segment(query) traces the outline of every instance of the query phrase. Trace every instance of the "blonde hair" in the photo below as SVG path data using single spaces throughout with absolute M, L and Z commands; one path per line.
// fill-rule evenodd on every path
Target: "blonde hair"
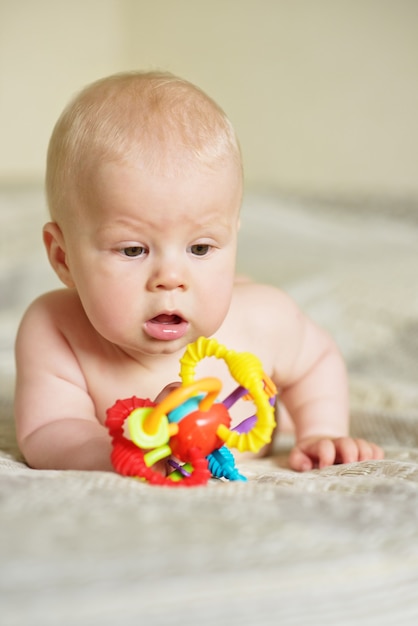
M 81 177 L 101 161 L 110 160 L 133 161 L 155 172 L 180 173 L 186 164 L 195 162 L 211 167 L 226 159 L 233 159 L 241 170 L 241 156 L 238 142 L 233 127 L 222 109 L 198 87 L 169 73 L 157 72 L 133 72 L 113 75 L 97 81 L 83 89 L 68 105 L 56 123 L 50 140 L 47 157 L 46 190 L 49 209 L 53 219 L 67 210 L 70 203 L 71 194 L 81 185 Z

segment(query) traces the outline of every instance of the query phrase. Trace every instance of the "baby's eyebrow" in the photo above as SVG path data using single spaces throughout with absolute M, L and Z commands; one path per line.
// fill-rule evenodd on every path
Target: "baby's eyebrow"
M 199 222 L 194 226 L 198 229 L 209 231 L 215 231 L 222 230 L 228 233 L 234 226 L 234 221 L 226 219 L 225 220 L 219 219 L 219 215 L 215 217 L 207 220 L 203 222 Z
M 143 231 L 144 225 L 138 220 L 132 220 L 123 218 L 119 218 L 110 222 L 99 225 L 96 230 L 97 234 L 105 234 L 109 231 L 126 230 L 134 230 L 137 232 Z

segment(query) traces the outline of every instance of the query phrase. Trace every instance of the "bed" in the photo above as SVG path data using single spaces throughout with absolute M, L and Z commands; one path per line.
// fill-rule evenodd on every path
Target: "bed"
M 353 434 L 375 440 L 385 448 L 385 460 L 336 466 L 299 475 L 287 469 L 286 459 L 292 436 L 280 439 L 271 458 L 245 461 L 239 465 L 248 482 L 210 481 L 207 486 L 187 489 L 159 488 L 106 472 L 38 471 L 28 468 L 15 445 L 12 402 L 14 377 L 13 340 L 22 312 L 34 296 L 58 285 L 46 261 L 39 232 L 46 215 L 42 190 L 35 186 L 0 189 L 0 620 L 6 626 L 150 624 L 263 624 L 414 625 L 418 623 L 418 271 L 418 209 L 411 203 L 378 202 L 363 198 L 353 201 L 288 197 L 275 193 L 248 192 L 243 205 L 238 270 L 256 279 L 278 285 L 291 294 L 301 307 L 335 336 L 349 368 Z

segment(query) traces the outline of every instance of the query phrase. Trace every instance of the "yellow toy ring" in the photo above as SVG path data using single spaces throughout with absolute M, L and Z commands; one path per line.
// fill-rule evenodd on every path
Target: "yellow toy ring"
M 194 384 L 195 368 L 196 364 L 205 357 L 214 356 L 225 361 L 233 378 L 243 387 L 247 390 L 255 405 L 257 420 L 254 426 L 249 432 L 241 433 L 231 430 L 224 425 L 219 426 L 217 434 L 229 447 L 235 447 L 241 451 L 247 451 L 258 452 L 262 446 L 270 442 L 275 425 L 274 409 L 268 400 L 276 394 L 277 390 L 272 380 L 263 372 L 261 363 L 258 358 L 247 352 L 239 353 L 226 348 L 213 339 L 201 337 L 194 343 L 188 345 L 184 354 L 180 361 L 181 366 L 180 376 L 184 385 L 190 385 Z

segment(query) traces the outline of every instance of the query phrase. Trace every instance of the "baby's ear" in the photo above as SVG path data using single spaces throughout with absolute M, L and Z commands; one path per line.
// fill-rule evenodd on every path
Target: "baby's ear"
M 75 286 L 67 263 L 64 237 L 60 228 L 56 222 L 48 222 L 43 229 L 43 239 L 50 263 L 59 278 L 66 286 L 71 288 Z

